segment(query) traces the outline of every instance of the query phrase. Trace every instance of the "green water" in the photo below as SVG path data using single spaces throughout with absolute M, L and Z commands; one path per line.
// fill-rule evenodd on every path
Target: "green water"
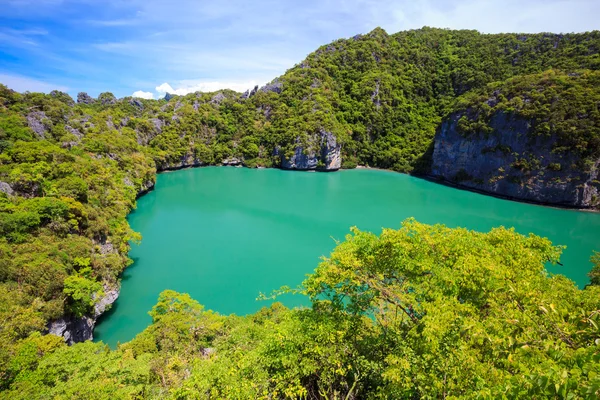
M 334 246 L 334 239 L 343 239 L 351 225 L 378 233 L 382 227 L 397 228 L 404 219 L 412 217 L 423 223 L 442 223 L 452 227 L 461 226 L 483 232 L 500 225 L 513 226 L 522 234 L 532 232 L 568 246 L 562 259 L 564 265 L 550 268 L 552 273 L 563 273 L 582 286 L 586 284 L 592 250 L 600 248 L 600 214 L 557 209 L 508 201 L 447 187 L 403 174 L 374 170 L 351 170 L 332 173 L 314 173 L 222 167 L 210 167 L 160 174 L 154 191 L 139 199 L 137 210 L 129 216 L 130 225 L 144 236 L 141 245 L 133 247 L 129 255 L 135 263 L 124 272 L 121 294 L 111 311 L 103 317 L 94 332 L 95 338 L 111 345 L 130 340 L 150 323 L 148 312 L 155 303 L 160 292 L 169 289 L 188 293 L 206 307 L 224 314 L 248 314 L 269 303 L 255 300 L 259 292 L 269 293 L 283 285 L 295 286 L 316 267 L 321 255 L 327 255 Z M 283 300 L 289 307 L 303 303 L 303 298 L 290 297 Z

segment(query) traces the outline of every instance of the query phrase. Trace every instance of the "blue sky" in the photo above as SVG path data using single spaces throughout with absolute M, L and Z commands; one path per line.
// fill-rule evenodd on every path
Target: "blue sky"
M 462 29 L 476 29 L 483 32 L 579 32 L 599 29 L 600 0 L 350 0 L 346 1 L 282 0 L 36 0 L 0 0 L 0 82 L 18 91 L 38 91 L 63 90 L 74 96 L 81 90 L 94 96 L 109 90 L 119 97 L 132 95 L 162 97 L 165 91 L 183 93 L 199 90 L 208 91 L 226 87 L 241 91 L 269 81 L 297 63 L 321 45 L 336 39 L 368 32 L 379 25 L 389 33 L 426 26 Z

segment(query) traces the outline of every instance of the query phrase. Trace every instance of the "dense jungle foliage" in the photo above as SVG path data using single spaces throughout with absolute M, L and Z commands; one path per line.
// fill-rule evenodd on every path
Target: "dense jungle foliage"
M 399 231 L 383 231 L 381 238 L 357 232 L 335 250 L 303 287 L 314 301 L 311 310 L 289 310 L 276 305 L 250 317 L 224 317 L 205 311 L 187 296 L 165 291 L 152 313 L 154 324 L 133 341 L 112 352 L 100 344 L 85 343 L 67 347 L 60 338 L 45 334 L 49 322 L 62 317 L 95 317 L 103 294 L 119 286 L 119 276 L 128 263 L 129 242 L 142 239 L 130 229 L 125 217 L 135 206 L 136 196 L 152 187 L 157 171 L 185 166 L 229 163 L 276 168 L 294 149 L 317 150 L 319 132 L 332 132 L 342 145 L 343 168 L 362 164 L 408 172 L 428 171 L 434 134 L 443 117 L 458 110 L 472 109 L 477 115 L 463 129 L 484 129 L 491 110 L 520 113 L 535 120 L 536 134 L 559 134 L 562 151 L 579 153 L 583 164 L 599 156 L 600 31 L 582 34 L 484 35 L 477 32 L 426 28 L 389 35 L 380 29 L 323 46 L 270 84 L 242 95 L 228 90 L 215 93 L 197 93 L 160 100 L 119 99 L 107 92 L 95 99 L 81 92 L 76 102 L 67 93 L 16 93 L 0 84 L 0 388 L 6 398 L 224 397 L 393 398 L 597 397 L 598 393 L 598 291 L 594 286 L 581 291 L 563 277 L 544 277 L 543 262 L 557 260 L 558 250 L 540 238 L 525 238 L 501 229 L 485 234 L 408 223 Z M 598 267 L 590 275 L 592 283 L 598 284 Z

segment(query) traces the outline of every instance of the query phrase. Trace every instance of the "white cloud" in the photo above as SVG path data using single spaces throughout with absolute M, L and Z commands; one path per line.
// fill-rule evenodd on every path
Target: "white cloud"
M 230 89 L 239 92 L 243 92 L 256 86 L 258 82 L 254 80 L 249 81 L 235 82 L 205 81 L 181 81 L 178 88 L 174 88 L 168 83 L 163 83 L 155 88 L 159 94 L 165 94 L 167 93 L 179 95 L 184 95 L 198 91 L 203 92 L 212 92 L 224 89 Z
M 154 98 L 154 94 L 151 92 L 146 92 L 139 90 L 135 92 L 131 95 L 134 97 L 146 99 L 152 99 Z
M 31 92 L 42 92 L 47 93 L 53 90 L 57 90 L 65 92 L 69 90 L 67 87 L 50 83 L 35 79 L 17 75 L 6 74 L 0 73 L 0 83 L 1 83 L 14 90 L 20 92 L 30 91 Z

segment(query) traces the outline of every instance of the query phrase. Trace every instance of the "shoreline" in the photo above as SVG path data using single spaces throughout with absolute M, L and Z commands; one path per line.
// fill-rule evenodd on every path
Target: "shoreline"
M 161 169 L 157 169 L 156 175 L 186 169 L 209 167 L 228 167 L 254 169 L 278 169 L 283 171 L 304 172 L 318 172 L 329 173 L 347 170 L 371 170 L 382 171 L 406 175 L 456 189 L 463 190 L 504 200 L 558 209 L 596 213 L 600 212 L 600 210 L 592 207 L 580 207 L 562 204 L 558 204 L 518 198 L 491 192 L 467 186 L 428 174 L 410 173 L 396 171 L 389 169 L 368 166 L 362 165 L 358 165 L 354 168 L 343 168 L 327 170 L 321 169 L 309 169 L 305 170 L 295 169 L 289 169 L 277 167 L 266 167 L 262 166 L 248 167 L 242 164 L 237 165 L 209 164 L 193 164 L 184 166 L 168 167 Z M 136 196 L 137 199 L 154 189 L 154 185 L 140 190 Z

